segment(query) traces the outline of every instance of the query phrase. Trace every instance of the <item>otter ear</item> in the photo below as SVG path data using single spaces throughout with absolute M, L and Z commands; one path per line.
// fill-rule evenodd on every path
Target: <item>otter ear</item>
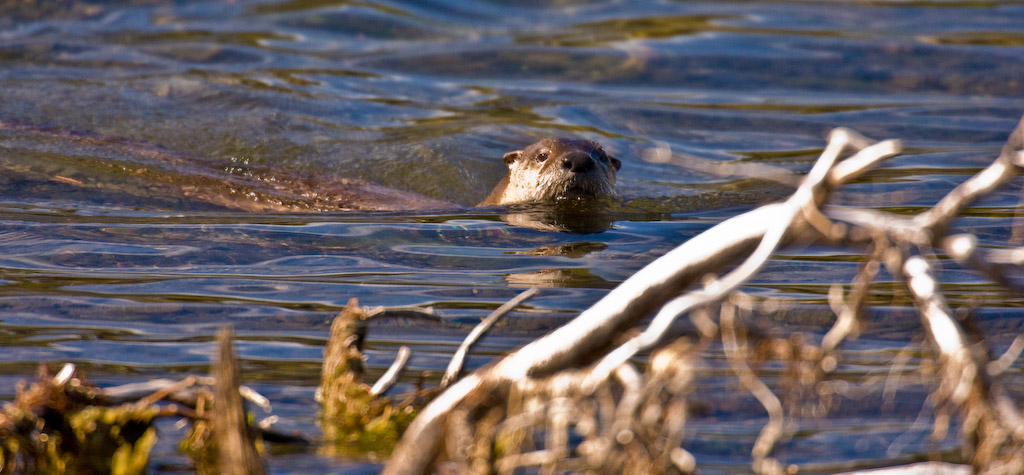
M 621 169 L 621 161 L 618 159 L 612 156 L 608 155 L 609 160 L 617 171 Z
M 516 150 L 518 151 L 509 152 L 503 155 L 503 160 L 505 164 L 511 166 L 514 162 L 520 158 L 522 154 L 522 150 Z

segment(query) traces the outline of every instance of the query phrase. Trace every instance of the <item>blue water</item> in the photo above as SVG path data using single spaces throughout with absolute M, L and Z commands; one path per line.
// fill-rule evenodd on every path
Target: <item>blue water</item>
M 907 152 L 836 196 L 841 203 L 906 213 L 921 211 L 992 160 L 1024 111 L 1024 5 L 1011 1 L 965 2 L 491 2 L 487 1 L 367 2 L 293 0 L 214 2 L 13 2 L 0 7 L 0 381 L 0 397 L 12 398 L 16 381 L 31 377 L 37 362 L 74 362 L 101 386 L 208 371 L 214 331 L 224 323 L 235 325 L 245 378 L 270 398 L 283 427 L 316 436 L 314 390 L 329 321 L 352 296 L 365 305 L 433 305 L 441 321 L 397 317 L 373 323 L 367 344 L 371 376 L 384 370 L 399 344 L 413 346 L 412 370 L 439 370 L 473 322 L 528 286 L 543 288 L 469 359 L 474 368 L 570 319 L 645 264 L 722 219 L 786 194 L 778 187 L 745 178 L 719 178 L 650 158 L 658 147 L 719 161 L 765 163 L 799 172 L 809 169 L 831 127 L 847 126 L 876 139 L 900 138 Z M 849 345 L 842 378 L 861 384 L 829 418 L 800 418 L 777 452 L 781 462 L 821 472 L 914 459 L 938 452 L 956 453 L 957 438 L 929 442 L 930 427 L 914 426 L 929 387 L 908 376 L 890 407 L 881 391 L 894 354 L 910 347 L 909 369 L 919 367 L 917 321 L 898 285 L 883 274 L 864 335 Z M 628 202 L 582 233 L 554 232 L 510 225 L 500 209 L 472 210 L 504 173 L 501 155 L 550 134 L 596 139 L 623 162 L 618 189 Z M 767 332 L 822 334 L 832 322 L 825 297 L 831 283 L 849 283 L 856 272 L 856 251 L 803 246 L 784 251 L 745 290 L 754 296 L 784 299 L 790 310 L 759 321 Z M 748 471 L 750 446 L 765 416 L 722 367 L 721 355 L 712 349 L 696 396 L 713 402 L 694 415 L 686 443 L 706 473 Z M 247 212 L 223 203 L 275 195 L 268 183 L 321 186 L 341 177 L 361 179 L 455 203 L 448 209 L 380 213 L 336 210 Z M 1021 298 L 943 260 L 942 274 L 953 307 L 974 307 L 997 352 L 1024 328 Z M 957 225 L 990 246 L 1019 246 L 1010 233 L 1022 209 L 1018 181 L 978 205 Z M 318 455 L 313 450 L 272 454 L 267 461 L 274 473 L 375 471 L 375 466 Z M 167 423 L 153 459 L 155 472 L 186 461 L 174 451 L 175 430 Z M 1008 382 L 1020 394 L 1022 372 L 1018 364 Z M 781 370 L 769 366 L 764 377 L 777 382 Z

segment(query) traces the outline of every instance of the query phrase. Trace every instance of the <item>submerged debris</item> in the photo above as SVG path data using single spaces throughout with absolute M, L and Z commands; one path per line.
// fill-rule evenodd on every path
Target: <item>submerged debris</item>
M 330 453 L 379 459 L 389 454 L 416 414 L 413 404 L 418 399 L 414 396 L 397 403 L 375 394 L 371 387 L 362 381 L 363 365 L 363 356 L 360 350 L 365 331 L 363 323 L 368 316 L 353 298 L 332 323 L 329 340 L 324 350 L 324 359 L 318 396 L 321 406 L 320 421 L 325 442 L 325 450 Z
M 215 380 L 212 393 L 206 390 L 195 410 L 200 416 L 192 426 L 189 436 L 181 442 L 181 448 L 195 460 L 197 472 L 201 474 L 249 474 L 258 475 L 264 472 L 258 449 L 262 449 L 260 438 L 244 409 L 244 403 L 239 390 L 240 373 L 233 349 L 233 334 L 230 328 L 223 328 L 217 335 L 219 357 L 211 370 Z
M 57 474 L 62 473 L 106 473 L 133 474 L 145 472 L 149 452 L 157 439 L 153 422 L 163 411 L 156 405 L 139 405 L 127 403 L 109 407 L 105 406 L 96 388 L 77 376 L 73 365 L 66 365 L 57 375 L 52 375 L 47 367 L 41 365 L 37 382 L 28 387 L 20 386 L 14 402 L 6 404 L 0 414 L 0 471 L 7 473 Z
M 215 474 L 259 474 L 264 472 L 257 450 L 260 433 L 269 433 L 276 440 L 287 442 L 303 442 L 303 438 L 289 434 L 280 434 L 251 423 L 252 417 L 244 411 L 243 397 L 267 408 L 265 397 L 239 384 L 238 365 L 233 353 L 231 331 L 226 329 L 219 333 L 220 358 L 212 367 L 213 378 L 190 376 L 181 381 L 160 380 L 101 389 L 85 381 L 71 364 L 67 364 L 54 376 L 45 365 L 41 367 L 37 381 L 30 386 L 21 385 L 14 401 L 5 405 L 0 412 L 0 473 L 50 474 L 109 473 L 127 475 L 145 473 L 151 450 L 158 439 L 154 423 L 158 417 L 183 418 L 191 423 L 190 431 L 179 447 L 195 461 L 197 472 Z

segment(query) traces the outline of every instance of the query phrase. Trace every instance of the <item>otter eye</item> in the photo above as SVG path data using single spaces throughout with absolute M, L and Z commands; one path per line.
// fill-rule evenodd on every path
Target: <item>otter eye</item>
M 548 153 L 544 152 L 543 152 L 536 154 L 536 159 L 538 162 L 542 162 L 546 161 L 548 157 Z

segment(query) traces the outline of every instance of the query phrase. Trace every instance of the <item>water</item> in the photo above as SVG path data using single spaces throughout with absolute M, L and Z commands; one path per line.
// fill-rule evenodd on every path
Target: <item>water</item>
M 905 213 L 919 211 L 992 160 L 1024 109 L 1024 6 L 1016 2 L 492 2 L 488 1 L 366 2 L 296 0 L 276 2 L 12 2 L 0 7 L 0 340 L 0 397 L 11 398 L 17 381 L 30 376 L 38 362 L 74 362 L 101 386 L 208 371 L 217 326 L 235 325 L 245 378 L 271 399 L 283 427 L 316 435 L 314 394 L 328 321 L 352 296 L 365 305 L 431 305 L 443 314 L 441 322 L 401 317 L 374 323 L 368 343 L 371 373 L 382 372 L 401 343 L 413 347 L 412 369 L 439 369 L 475 320 L 530 285 L 544 289 L 481 345 L 469 365 L 478 366 L 576 315 L 633 272 L 708 226 L 786 192 L 756 179 L 720 178 L 644 158 L 660 146 L 718 161 L 767 163 L 795 171 L 807 171 L 831 127 L 847 126 L 874 138 L 903 138 L 908 152 L 841 194 L 841 202 Z M 917 323 L 897 285 L 881 284 L 875 294 L 871 328 L 848 348 L 843 378 L 864 382 L 829 419 L 804 418 L 777 451 L 781 460 L 816 472 L 955 451 L 957 440 L 928 441 L 929 427 L 915 424 L 928 387 L 910 382 L 895 396 L 882 392 L 891 359 L 904 351 L 909 370 L 919 365 Z M 501 155 L 549 134 L 597 139 L 624 163 L 618 187 L 628 201 L 572 234 L 508 225 L 499 209 L 472 210 L 504 173 Z M 831 322 L 825 300 L 829 284 L 853 279 L 856 254 L 837 249 L 799 248 L 786 251 L 746 288 L 751 295 L 781 297 L 795 307 L 762 321 L 770 331 L 821 334 Z M 736 386 L 711 352 L 702 394 L 722 399 L 697 413 L 687 444 L 707 472 L 746 471 L 750 446 L 765 416 Z M 998 352 L 1024 327 L 1021 298 L 943 260 L 942 276 L 954 307 L 974 307 Z M 365 180 L 455 204 L 430 211 L 340 212 L 287 194 L 297 189 L 328 187 L 340 177 Z M 1014 215 L 1021 213 L 1019 181 L 977 205 L 957 226 L 978 234 L 983 245 L 1008 245 Z M 375 471 L 375 466 L 321 456 L 312 451 L 273 453 L 268 462 L 275 473 Z M 168 424 L 154 458 L 156 471 L 185 462 L 173 450 L 174 430 Z M 250 212 L 238 207 L 255 199 L 285 202 L 281 209 Z M 1010 385 L 1021 392 L 1019 364 Z

